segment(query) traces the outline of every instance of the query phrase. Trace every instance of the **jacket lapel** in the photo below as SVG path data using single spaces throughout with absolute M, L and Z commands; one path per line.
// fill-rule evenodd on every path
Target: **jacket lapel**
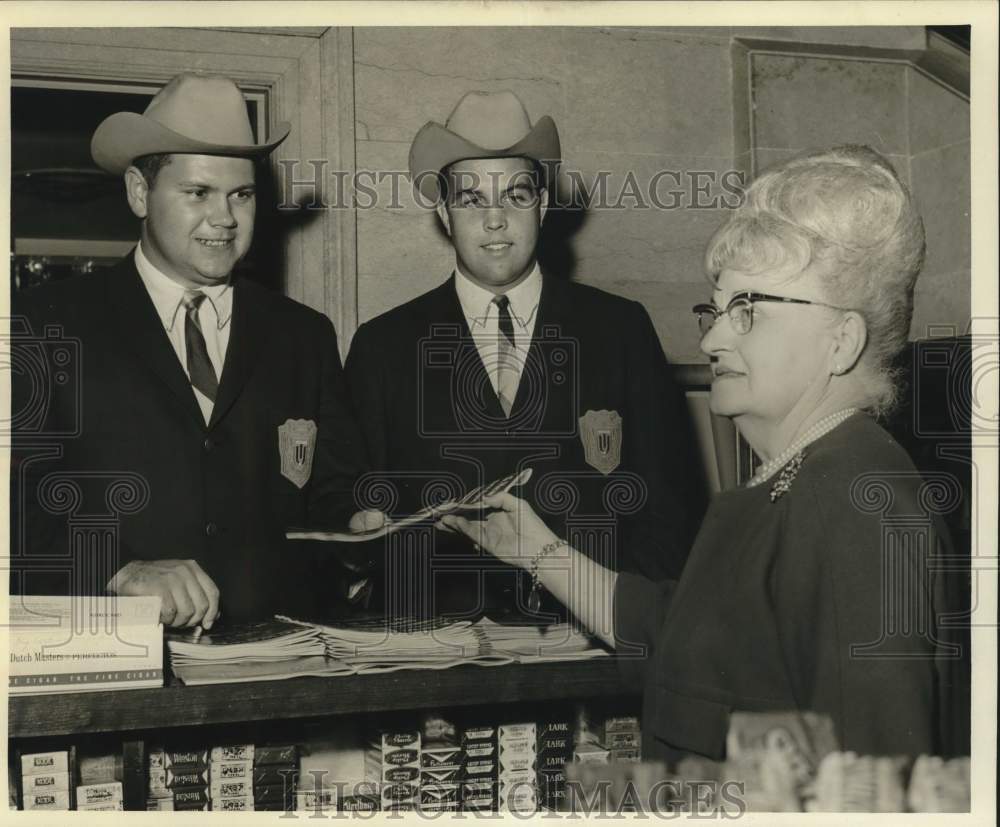
M 122 262 L 110 271 L 107 282 L 107 304 L 112 310 L 112 319 L 122 332 L 121 340 L 123 348 L 131 350 L 140 364 L 150 370 L 171 393 L 181 408 L 203 428 L 205 423 L 189 380 L 179 361 L 151 299 L 134 265 L 134 253 L 130 253 Z
M 235 402 L 257 364 L 270 330 L 271 315 L 268 310 L 267 296 L 263 289 L 241 278 L 234 285 L 232 317 L 230 322 L 232 326 L 223 369 L 209 427 L 213 429 L 227 413 Z
M 568 375 L 562 382 L 553 382 L 552 367 L 560 367 L 566 373 L 575 371 L 578 355 L 571 350 L 566 361 L 551 366 L 547 353 L 566 341 L 568 335 L 566 325 L 567 302 L 562 297 L 562 285 L 551 278 L 543 275 L 543 283 L 531 341 L 511 413 L 511 419 L 518 417 L 526 404 L 542 405 L 544 410 L 537 413 L 549 416 L 563 408 L 566 394 L 576 392 L 575 384 Z M 536 422 L 538 427 L 542 427 L 542 418 L 529 417 L 527 421 Z M 539 381 L 543 386 L 538 389 Z

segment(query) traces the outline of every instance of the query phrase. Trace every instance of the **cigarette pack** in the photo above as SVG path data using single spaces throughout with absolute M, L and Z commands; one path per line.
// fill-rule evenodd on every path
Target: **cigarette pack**
M 254 793 L 254 786 L 251 779 L 221 780 L 213 779 L 210 788 L 211 797 L 213 801 L 217 798 L 230 797 L 253 797 Z
M 427 769 L 435 769 L 443 767 L 456 766 L 460 765 L 461 759 L 461 749 L 456 745 L 444 743 L 432 743 L 421 746 L 421 767 Z
M 174 801 L 173 811 L 209 811 L 210 807 L 208 802 L 180 802 Z
M 32 809 L 44 809 L 65 810 L 69 810 L 69 792 L 68 791 L 55 791 L 44 793 L 30 793 L 23 796 L 25 810 Z
M 39 774 L 53 775 L 59 773 L 68 773 L 69 767 L 69 756 L 67 751 L 47 752 L 21 755 L 22 777 Z
M 471 741 L 493 741 L 496 737 L 496 727 L 490 726 L 475 726 L 467 728 L 462 731 L 461 741 L 463 745 Z
M 611 762 L 628 763 L 637 763 L 641 762 L 641 750 L 638 746 L 634 748 L 616 749 L 610 749 L 610 758 Z
M 228 761 L 213 762 L 211 766 L 211 778 L 213 782 L 217 780 L 229 780 L 248 779 L 252 780 L 254 766 L 250 760 L 233 760 Z
M 365 794 L 355 793 L 343 796 L 338 803 L 338 810 L 342 812 L 374 812 L 380 810 L 380 798 L 378 792 L 371 794 Z
M 209 770 L 206 766 L 205 768 L 187 769 L 167 768 L 164 772 L 164 782 L 167 789 L 174 789 L 180 787 L 186 787 L 203 786 L 209 784 Z
M 212 798 L 212 810 L 229 812 L 240 811 L 255 811 L 255 802 L 253 796 L 243 796 Z
M 253 786 L 286 786 L 291 789 L 295 787 L 298 781 L 299 769 L 297 765 L 281 765 L 276 764 L 264 766 L 255 765 L 253 772 Z
M 263 803 L 268 802 L 281 802 L 286 801 L 291 802 L 294 795 L 294 788 L 290 786 L 280 785 L 254 785 L 253 790 L 253 794 L 255 801 Z
M 119 753 L 116 754 L 99 756 L 84 756 L 79 758 L 80 784 L 86 785 L 123 780 L 123 756 Z
M 640 748 L 641 742 L 641 734 L 636 730 L 635 732 L 618 732 L 608 733 L 602 743 L 604 747 L 610 750 L 635 749 Z
M 84 804 L 78 804 L 75 810 L 82 811 L 124 811 L 123 801 L 119 800 L 104 803 Z
M 259 745 L 253 748 L 253 761 L 255 765 L 288 764 L 298 764 L 299 754 L 298 746 L 294 744 L 286 745 Z
M 502 750 L 499 762 L 499 772 L 502 777 L 505 774 L 515 772 L 519 773 L 534 772 L 538 766 L 534 752 L 522 753 L 504 754 Z
M 26 776 L 22 777 L 22 789 L 25 794 L 32 793 L 49 793 L 59 791 L 69 791 L 69 775 L 66 771 L 52 774 L 41 774 Z
M 193 769 L 204 768 L 209 765 L 209 752 L 206 748 L 202 750 L 164 750 L 163 755 L 163 767 L 167 769 Z
M 286 812 L 293 812 L 294 799 L 290 796 L 290 798 L 272 801 L 266 801 L 254 800 L 254 809 L 257 811 L 266 811 L 275 812 L 279 811 Z
M 498 739 L 501 744 L 514 740 L 528 739 L 532 742 L 536 741 L 537 733 L 537 728 L 535 723 L 516 723 L 500 725 L 499 730 Z
M 209 792 L 206 786 L 197 787 L 173 788 L 173 798 L 175 805 L 175 809 L 181 809 L 176 805 L 187 804 L 207 803 L 209 800 Z
M 434 769 L 430 768 L 422 768 L 420 777 L 422 785 L 431 784 L 443 784 L 457 782 L 461 776 L 461 767 L 453 765 Z
M 419 784 L 410 783 L 398 784 L 390 784 L 386 783 L 381 785 L 381 798 L 383 810 L 390 807 L 394 807 L 398 804 L 409 802 L 417 802 L 419 795 Z
M 226 745 L 213 747 L 210 754 L 210 759 L 213 765 L 224 762 L 243 761 L 247 761 L 253 764 L 255 752 L 254 744 L 238 744 L 236 745 Z
M 332 789 L 306 790 L 297 790 L 295 794 L 295 810 L 299 812 L 307 811 L 321 813 L 328 810 L 335 811 L 338 807 L 338 799 L 337 790 Z
M 148 798 L 146 802 L 146 807 L 147 811 L 172 811 L 174 807 L 173 797 L 168 798 Z
M 491 759 L 477 759 L 467 761 L 464 768 L 464 778 L 471 780 L 483 777 L 491 778 L 497 773 L 497 764 L 495 760 Z
M 123 790 L 122 783 L 118 781 L 87 785 L 81 785 L 76 787 L 76 799 L 78 810 L 81 805 L 115 802 L 123 801 Z
M 527 783 L 505 789 L 502 785 L 498 793 L 498 806 L 500 810 L 515 812 L 534 812 L 538 807 L 537 795 L 533 783 Z
M 610 752 L 597 744 L 591 743 L 581 743 L 574 748 L 573 757 L 573 763 L 586 763 L 607 764 L 610 760 Z
M 460 788 L 458 783 L 449 783 L 445 784 L 422 784 L 419 792 L 421 809 L 440 810 L 457 809 L 460 799 Z

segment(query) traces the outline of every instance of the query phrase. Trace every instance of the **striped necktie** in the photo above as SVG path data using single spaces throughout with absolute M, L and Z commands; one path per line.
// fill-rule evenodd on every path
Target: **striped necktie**
M 218 389 L 218 379 L 208 354 L 205 340 L 198 316 L 199 307 L 206 298 L 205 294 L 199 291 L 190 291 L 185 293 L 182 303 L 186 311 L 185 326 L 186 360 L 188 372 L 192 386 L 213 402 L 215 401 Z
M 506 295 L 497 295 L 493 300 L 498 309 L 498 351 L 497 374 L 497 390 L 500 403 L 505 415 L 509 418 L 515 400 L 518 384 L 519 374 L 516 354 L 513 323 L 509 308 L 510 301 Z

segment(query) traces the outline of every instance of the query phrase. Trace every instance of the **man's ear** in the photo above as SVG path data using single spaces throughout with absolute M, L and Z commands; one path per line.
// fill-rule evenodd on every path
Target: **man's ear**
M 864 318 L 855 311 L 847 311 L 836 329 L 833 344 L 830 351 L 830 372 L 835 375 L 839 375 L 847 373 L 857 364 L 864 350 L 867 340 L 867 328 Z
M 148 204 L 149 188 L 143 175 L 135 166 L 129 166 L 124 175 L 127 200 L 131 210 L 139 219 L 146 219 L 148 212 Z
M 436 211 L 442 223 L 449 238 L 452 236 L 450 221 L 450 217 L 448 213 L 447 207 L 444 201 L 439 201 L 436 207 Z

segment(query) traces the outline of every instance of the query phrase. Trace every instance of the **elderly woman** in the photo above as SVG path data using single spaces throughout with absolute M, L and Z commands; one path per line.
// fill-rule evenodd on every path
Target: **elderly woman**
M 914 288 L 925 250 L 922 222 L 906 189 L 884 158 L 866 147 L 840 147 L 790 161 L 761 175 L 747 191 L 744 203 L 710 241 L 705 263 L 714 287 L 711 303 L 694 307 L 713 376 L 710 405 L 715 413 L 732 418 L 763 463 L 745 487 L 718 494 L 707 513 L 680 581 L 655 584 L 632 574 L 611 574 L 554 535 L 528 504 L 508 494 L 485 500 L 485 520 L 446 516 L 443 520 L 509 564 L 524 568 L 619 653 L 642 682 L 647 756 L 672 760 L 686 751 L 721 759 L 731 711 L 809 710 L 831 716 L 841 748 L 870 755 L 967 752 L 968 722 L 960 652 L 947 646 L 937 622 L 948 603 L 943 573 L 928 564 L 922 545 L 891 547 L 884 533 L 884 518 L 866 485 L 891 494 L 894 515 L 925 515 L 921 479 L 905 452 L 873 419 L 888 409 L 896 392 L 892 362 L 907 342 Z M 944 530 L 927 519 L 928 553 L 943 554 Z

